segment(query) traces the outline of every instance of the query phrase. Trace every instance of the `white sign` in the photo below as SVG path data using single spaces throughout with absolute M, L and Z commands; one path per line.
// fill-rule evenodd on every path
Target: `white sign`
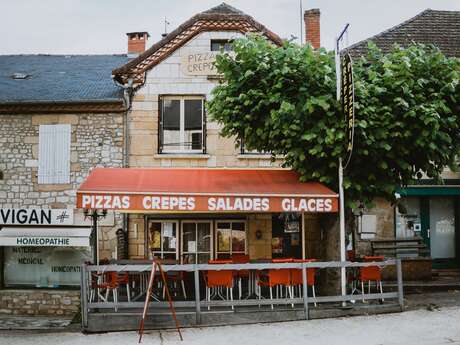
M 21 246 L 34 247 L 36 246 L 65 247 L 69 246 L 74 247 L 90 247 L 89 237 L 1 237 L 2 246 Z
M 2 208 L 0 211 L 0 225 L 73 225 L 73 209 L 24 209 Z
M 216 60 L 216 56 L 218 52 L 206 51 L 208 52 L 191 52 L 184 55 L 181 59 L 181 68 L 183 73 L 187 75 L 201 76 L 214 75 L 218 74 L 214 64 Z

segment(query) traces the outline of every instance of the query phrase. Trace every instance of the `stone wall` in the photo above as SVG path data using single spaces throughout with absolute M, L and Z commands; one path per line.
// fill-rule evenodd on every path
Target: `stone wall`
M 272 258 L 272 214 L 257 214 L 255 215 L 250 215 L 247 217 L 248 223 L 247 240 L 248 252 L 250 259 Z M 256 238 L 256 233 L 259 229 L 261 233 L 260 239 Z
M 383 199 L 375 199 L 374 202 L 374 208 L 365 211 L 365 215 L 375 215 L 377 218 L 377 223 L 375 236 L 372 236 L 372 238 L 364 239 L 362 237 L 357 231 L 356 226 L 354 227 L 355 235 L 355 240 L 356 250 L 357 254 L 362 255 L 371 255 L 371 240 L 376 239 L 393 238 L 395 235 L 395 230 L 394 207 L 391 203 Z
M 0 314 L 21 315 L 38 315 L 71 316 L 75 314 L 79 311 L 80 303 L 80 292 L 75 290 L 0 290 Z
M 76 189 L 85 179 L 92 168 L 97 167 L 121 167 L 123 158 L 123 113 L 91 114 L 34 114 L 0 115 L 0 169 L 3 173 L 3 177 L 0 181 L 0 208 L 75 208 Z M 71 124 L 70 184 L 38 184 L 39 125 Z M 121 225 L 121 216 L 112 217 L 110 227 L 102 229 L 101 242 L 101 257 L 112 257 L 115 245 L 115 229 Z M 83 219 L 81 210 L 74 210 L 75 219 Z
M 128 115 L 129 148 L 129 167 L 136 167 L 276 167 L 280 166 L 281 160 L 272 162 L 269 155 L 262 155 L 240 154 L 240 148 L 236 146 L 236 138 L 224 138 L 219 135 L 220 126 L 209 118 L 206 119 L 206 154 L 158 154 L 158 132 L 159 100 L 160 95 L 205 95 L 206 101 L 210 99 L 212 90 L 217 84 L 217 79 L 211 79 L 206 76 L 192 76 L 184 74 L 181 69 L 181 57 L 191 51 L 209 51 L 211 39 L 229 39 L 241 37 L 241 32 L 205 32 L 196 36 L 174 52 L 167 58 L 147 72 L 146 82 L 134 95 L 131 110 Z

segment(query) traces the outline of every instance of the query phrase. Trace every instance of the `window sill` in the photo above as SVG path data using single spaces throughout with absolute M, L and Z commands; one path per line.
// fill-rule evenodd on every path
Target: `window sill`
M 265 159 L 270 159 L 273 157 L 269 154 L 238 154 L 237 158 L 240 159 L 246 159 L 250 160 L 261 159 L 267 160 Z M 276 155 L 275 158 L 276 160 L 281 159 L 283 159 L 283 156 L 279 155 Z
M 210 155 L 209 154 L 195 153 L 165 153 L 161 154 L 154 154 L 154 158 L 157 159 L 196 159 L 200 160 L 209 159 Z

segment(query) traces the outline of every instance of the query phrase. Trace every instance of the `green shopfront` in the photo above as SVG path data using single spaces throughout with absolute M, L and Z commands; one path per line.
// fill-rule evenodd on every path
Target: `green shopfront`
M 399 191 L 401 198 L 401 207 L 395 209 L 395 234 L 397 238 L 403 238 L 419 236 L 429 248 L 434 268 L 449 268 L 460 267 L 460 181 L 455 180 L 446 180 L 444 185 L 424 185 L 410 186 Z

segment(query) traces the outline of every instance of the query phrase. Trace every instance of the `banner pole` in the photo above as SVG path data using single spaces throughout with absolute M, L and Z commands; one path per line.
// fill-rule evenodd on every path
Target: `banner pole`
M 343 178 L 343 170 L 342 159 L 340 156 L 339 161 L 338 173 L 339 183 L 339 213 L 340 235 L 340 261 L 344 262 L 346 261 L 345 252 L 345 220 L 344 201 Z M 335 51 L 336 81 L 336 98 L 339 103 L 341 96 L 341 73 L 340 50 L 339 43 L 344 33 L 348 29 L 348 24 L 336 40 Z M 341 266 L 341 295 L 344 296 L 346 295 L 346 268 Z M 346 301 L 342 301 L 342 306 L 346 306 Z

